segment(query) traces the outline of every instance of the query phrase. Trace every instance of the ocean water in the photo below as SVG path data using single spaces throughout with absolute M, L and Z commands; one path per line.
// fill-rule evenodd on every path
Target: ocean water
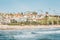
M 0 40 L 60 40 L 60 28 L 51 28 L 49 29 L 28 29 L 16 30 L 0 30 Z

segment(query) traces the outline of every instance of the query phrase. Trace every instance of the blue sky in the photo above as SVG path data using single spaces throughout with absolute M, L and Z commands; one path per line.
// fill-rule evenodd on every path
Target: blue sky
M 55 14 L 59 14 L 60 12 L 60 0 L 0 0 L 0 12 L 20 12 L 31 11 L 35 11 L 41 13 L 42 13 L 41 10 L 44 12 L 48 11 L 48 12 L 52 14 L 52 13 Z M 54 10 L 55 10 L 55 11 L 54 12 Z

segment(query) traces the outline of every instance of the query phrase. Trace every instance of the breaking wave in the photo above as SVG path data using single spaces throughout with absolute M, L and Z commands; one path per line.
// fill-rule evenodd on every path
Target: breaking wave
M 60 28 L 52 28 L 50 29 L 30 29 L 18 30 L 0 30 L 0 40 L 60 40 Z

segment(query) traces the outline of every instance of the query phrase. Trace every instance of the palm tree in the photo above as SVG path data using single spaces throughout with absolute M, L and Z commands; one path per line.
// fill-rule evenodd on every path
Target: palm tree
M 45 19 L 47 25 L 48 19 L 48 12 L 46 12 Z

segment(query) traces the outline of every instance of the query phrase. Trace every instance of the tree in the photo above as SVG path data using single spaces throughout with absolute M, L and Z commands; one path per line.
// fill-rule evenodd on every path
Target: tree
M 32 12 L 32 14 L 37 15 L 37 12 Z
M 22 11 L 21 14 L 22 15 L 24 15 Z
M 11 23 L 17 23 L 17 22 L 14 18 L 13 20 L 12 18 Z

